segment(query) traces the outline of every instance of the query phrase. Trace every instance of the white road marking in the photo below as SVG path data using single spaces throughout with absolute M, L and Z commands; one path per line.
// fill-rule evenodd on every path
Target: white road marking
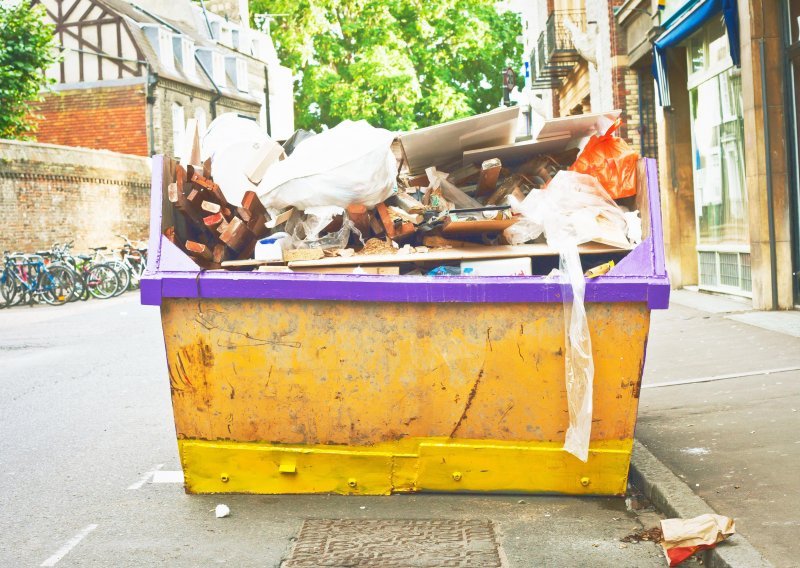
M 151 483 L 184 483 L 184 475 L 182 471 L 155 471 Z
M 57 551 L 40 565 L 42 567 L 53 567 L 61 560 L 76 546 L 90 533 L 99 526 L 96 524 L 90 524 L 82 530 L 65 544 Z
M 789 367 L 766 370 L 738 373 L 712 376 L 690 379 L 679 380 L 666 382 L 644 384 L 641 388 L 653 388 L 691 384 L 746 377 L 775 374 L 800 370 L 800 366 Z
M 144 486 L 165 464 L 158 464 L 152 470 L 147 472 L 136 482 L 130 485 L 127 489 L 130 490 L 137 490 Z

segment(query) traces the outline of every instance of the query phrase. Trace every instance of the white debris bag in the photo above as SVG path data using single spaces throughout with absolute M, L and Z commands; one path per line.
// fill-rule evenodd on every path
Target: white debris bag
M 338 206 L 343 208 L 357 204 L 372 207 L 386 200 L 395 189 L 397 170 L 397 161 L 390 147 L 396 135 L 387 130 L 373 127 L 363 120 L 355 122 L 346 120 L 335 127 L 302 141 L 288 158 L 275 164 L 269 168 L 258 186 L 257 192 L 264 205 L 269 208 L 283 209 L 291 206 L 301 210 L 321 206 Z
M 201 156 L 203 160 L 211 158 L 211 174 L 223 193 L 231 204 L 239 206 L 246 191 L 257 191 L 257 186 L 247 176 L 247 169 L 264 147 L 276 145 L 256 122 L 239 117 L 231 113 L 226 113 L 212 121 L 201 140 Z
M 560 170 L 544 190 L 534 190 L 520 203 L 516 205 L 515 212 L 522 215 L 522 219 L 505 231 L 505 235 L 512 244 L 527 242 L 544 235 L 549 245 L 559 252 L 559 277 L 562 285 L 565 325 L 565 377 L 569 418 L 569 423 L 563 448 L 583 461 L 587 462 L 593 411 L 592 403 L 594 370 L 589 331 L 584 302 L 585 282 L 577 245 L 593 241 L 626 248 L 630 246 L 627 236 L 628 224 L 623 211 L 593 176 Z

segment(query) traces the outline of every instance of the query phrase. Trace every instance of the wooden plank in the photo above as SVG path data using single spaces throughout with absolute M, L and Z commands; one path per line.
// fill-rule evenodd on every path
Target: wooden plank
M 474 235 L 488 233 L 500 233 L 517 222 L 518 218 L 509 218 L 511 219 L 489 220 L 446 221 L 441 233 L 446 236 L 469 235 Z
M 400 266 L 342 266 L 320 267 L 291 268 L 287 266 L 279 266 L 263 265 L 258 268 L 257 272 L 278 273 L 310 273 L 333 274 L 358 274 L 381 275 L 400 275 Z
M 546 244 L 482 246 L 435 250 L 424 253 L 369 255 L 356 255 L 349 257 L 332 257 L 316 260 L 288 262 L 290 267 L 335 266 L 406 263 L 411 262 L 423 262 L 456 261 L 470 259 L 510 258 L 544 256 L 554 256 L 559 254 Z M 622 249 L 594 243 L 588 243 L 579 247 L 579 253 L 584 254 L 603 254 L 613 252 L 622 252 L 630 249 Z

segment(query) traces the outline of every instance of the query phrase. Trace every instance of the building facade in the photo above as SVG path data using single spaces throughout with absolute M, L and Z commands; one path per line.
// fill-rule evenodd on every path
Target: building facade
M 799 231 L 800 171 L 798 167 L 798 107 L 800 95 L 800 0 L 626 0 L 586 0 L 578 3 L 565 0 L 540 0 L 528 28 L 540 34 L 530 53 L 532 73 L 530 89 L 545 89 L 552 94 L 552 116 L 620 109 L 627 128 L 620 133 L 645 156 L 658 157 L 667 260 L 673 287 L 689 287 L 746 297 L 759 309 L 788 309 L 800 304 L 800 256 Z M 559 29 L 574 30 L 565 36 Z M 578 17 L 583 8 L 585 23 Z
M 56 39 L 62 53 L 62 59 L 45 72 L 57 83 L 38 108 L 39 120 L 36 136 L 40 142 L 109 150 L 147 156 L 154 154 L 177 156 L 182 149 L 187 119 L 196 118 L 202 130 L 218 115 L 231 112 L 258 121 L 273 138 L 286 139 L 293 131 L 293 97 L 291 72 L 280 64 L 269 36 L 249 28 L 246 2 L 227 2 L 237 8 L 231 18 L 231 6 L 219 3 L 219 14 L 187 0 L 164 2 L 153 0 L 33 0 L 44 5 L 48 16 L 55 25 Z

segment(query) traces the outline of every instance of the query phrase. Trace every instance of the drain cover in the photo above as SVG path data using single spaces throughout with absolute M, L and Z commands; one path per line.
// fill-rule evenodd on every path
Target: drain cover
M 489 568 L 502 566 L 497 542 L 491 522 L 482 520 L 305 520 L 291 556 L 282 564 L 283 568 L 337 567 L 402 568 Z

